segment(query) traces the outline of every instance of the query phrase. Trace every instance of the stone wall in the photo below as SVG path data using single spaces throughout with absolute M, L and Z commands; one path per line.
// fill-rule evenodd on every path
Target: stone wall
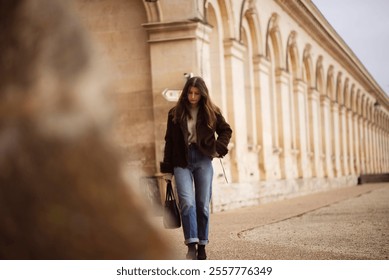
M 211 0 L 160 0 L 153 2 L 137 0 L 76 0 L 76 5 L 87 27 L 101 44 L 101 60 L 109 63 L 114 87 L 112 98 L 118 104 L 115 139 L 127 162 L 133 177 L 160 176 L 159 165 L 163 152 L 167 113 L 174 104 L 162 96 L 165 89 L 180 90 L 185 82 L 184 72 L 203 76 L 208 85 L 212 99 L 220 108 L 234 131 L 230 146 L 230 153 L 222 160 L 228 182 L 226 184 L 219 160 L 214 160 L 215 176 L 214 181 L 213 210 L 217 211 L 305 194 L 334 187 L 355 185 L 360 174 L 389 172 L 389 99 L 313 4 L 309 0 L 288 1 L 274 0 L 229 1 Z

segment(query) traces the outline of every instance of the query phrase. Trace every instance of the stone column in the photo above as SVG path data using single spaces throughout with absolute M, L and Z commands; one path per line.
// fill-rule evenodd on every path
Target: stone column
M 257 96 L 257 101 L 255 105 L 255 108 L 257 119 L 258 142 L 260 146 L 259 157 L 260 178 L 265 180 L 280 179 L 280 170 L 278 156 L 275 156 L 273 152 L 273 141 L 272 126 L 274 126 L 272 115 L 272 108 L 274 108 L 271 96 L 272 92 L 271 72 L 272 70 L 271 63 L 265 56 L 257 56 L 254 60 L 254 74 L 256 77 L 256 92 L 259 92 L 259 96 Z
M 297 112 L 296 129 L 296 134 L 297 148 L 299 149 L 299 153 L 297 156 L 297 163 L 298 177 L 307 178 L 312 176 L 311 167 L 311 163 L 309 159 L 308 160 L 307 133 L 308 128 L 307 125 L 308 117 L 306 113 L 307 111 L 307 99 L 306 95 L 307 89 L 307 85 L 301 80 L 294 80 L 294 90 L 295 100 Z
M 369 120 L 367 120 L 367 131 L 368 137 L 367 156 L 369 168 L 369 172 L 371 173 L 374 173 L 374 154 L 373 150 L 374 140 L 374 130 L 373 123 Z
M 334 176 L 339 177 L 342 175 L 341 169 L 340 154 L 340 140 L 339 119 L 339 110 L 338 103 L 334 102 L 331 101 L 332 125 L 333 128 L 331 132 L 332 132 L 332 160 L 334 172 Z
M 224 42 L 225 56 L 226 78 L 227 102 L 228 114 L 228 118 L 233 130 L 232 142 L 235 144 L 231 154 L 233 159 L 232 169 L 233 181 L 239 182 L 245 180 L 245 172 L 244 163 L 247 156 L 247 127 L 246 114 L 244 112 L 246 104 L 245 100 L 244 73 L 244 61 L 243 52 L 245 51 L 245 47 L 236 40 L 231 39 Z
M 372 147 L 373 151 L 374 167 L 374 172 L 376 173 L 380 173 L 380 169 L 379 158 L 380 157 L 379 150 L 380 146 L 379 137 L 379 128 L 377 123 L 373 123 L 373 132 L 374 130 L 373 139 L 373 143 Z
M 376 163 L 377 173 L 382 173 L 382 168 L 381 159 L 382 155 L 381 136 L 382 134 L 381 129 L 378 122 L 377 124 L 376 122 L 376 149 L 375 153 L 376 157 Z
M 377 127 L 377 148 L 376 152 L 377 158 L 377 172 L 379 173 L 383 173 L 383 157 L 382 134 L 382 130 L 378 122 Z
M 331 134 L 330 123 L 330 101 L 329 97 L 325 95 L 321 95 L 320 98 L 321 110 L 322 132 L 321 130 L 322 135 L 322 139 L 324 148 L 324 166 L 325 176 L 331 178 L 335 177 L 334 176 L 333 171 L 333 164 L 331 150 L 332 152 L 331 140 L 332 132 Z
M 389 172 L 389 133 L 384 129 L 382 129 L 382 148 L 383 154 L 382 152 L 383 162 L 383 173 Z
M 386 144 L 387 138 L 386 138 L 387 136 L 385 132 L 385 129 L 381 127 L 381 151 L 380 153 L 381 159 L 380 163 L 382 167 L 381 172 L 381 173 L 385 173 L 388 171 L 387 168 L 387 162 L 388 152 L 386 148 L 387 148 Z
M 385 173 L 389 171 L 388 164 L 389 159 L 388 158 L 389 151 L 388 148 L 389 148 L 388 141 L 389 140 L 388 137 L 389 136 L 386 132 L 384 128 L 381 128 L 381 133 L 382 133 L 381 137 L 382 153 L 381 152 L 382 160 L 382 167 L 383 165 L 382 173 Z
M 348 140 L 347 138 L 348 146 L 348 153 L 348 163 L 351 176 L 352 175 L 356 173 L 355 166 L 355 161 L 354 163 L 355 157 L 354 148 L 355 144 L 354 131 L 353 118 L 353 114 L 351 109 L 347 109 L 347 132 Z
M 375 173 L 375 151 L 374 153 L 375 147 L 375 129 L 374 124 L 371 120 L 367 120 L 367 127 L 368 139 L 369 139 L 368 143 L 368 147 L 367 156 L 368 154 L 369 167 L 370 173 Z
M 367 170 L 369 174 L 373 173 L 372 156 L 371 150 L 372 138 L 372 128 L 371 123 L 368 119 L 364 119 L 365 131 L 366 138 L 367 140 L 365 146 L 365 158 L 366 162 Z
M 323 177 L 323 169 L 321 157 L 322 151 L 320 143 L 321 143 L 320 118 L 319 92 L 312 88 L 308 92 L 308 114 L 309 118 L 308 121 L 310 136 L 309 134 L 311 146 L 310 150 L 312 154 L 311 156 L 312 170 L 312 175 L 315 177 Z
M 382 129 L 382 134 L 381 138 L 382 144 L 382 152 L 381 154 L 382 158 L 382 162 L 383 168 L 382 173 L 384 173 L 389 172 L 389 136 L 387 132 L 386 132 L 384 128 L 380 128 Z
M 341 161 L 342 171 L 343 175 L 348 175 L 349 173 L 348 163 L 347 146 L 347 119 L 347 111 L 345 106 L 341 104 L 340 109 L 340 129 L 338 130 L 340 134 L 341 146 L 341 151 L 342 149 L 341 156 Z
M 362 174 L 369 174 L 370 172 L 369 168 L 368 159 L 369 153 L 368 155 L 369 140 L 368 127 L 367 120 L 361 116 L 360 115 L 359 120 L 362 136 L 362 142 L 360 146 L 362 167 Z
M 382 158 L 381 163 L 383 167 L 382 172 L 383 173 L 385 173 L 389 171 L 388 165 L 389 166 L 388 161 L 389 163 L 389 156 L 388 158 L 389 152 L 389 147 L 388 143 L 389 139 L 388 140 L 389 135 L 388 134 L 384 128 L 381 128 L 381 143 L 382 147 L 381 150 L 382 150 L 381 154 Z
M 358 175 L 362 174 L 361 172 L 364 172 L 364 165 L 362 168 L 362 163 L 360 151 L 361 147 L 362 126 L 360 124 L 359 119 L 359 115 L 353 111 L 354 136 L 355 142 L 354 150 L 355 162 L 355 166 L 356 174 Z M 362 170 L 363 167 L 363 171 Z
M 292 153 L 292 138 L 291 131 L 292 127 L 291 110 L 291 101 L 289 85 L 289 74 L 285 71 L 279 68 L 276 72 L 276 82 L 277 104 L 277 113 L 279 117 L 279 140 L 282 150 L 280 157 L 281 177 L 286 179 L 295 178 L 297 177 L 297 167 L 293 164 Z
M 384 151 L 383 140 L 384 132 L 380 125 L 377 128 L 377 134 L 378 147 L 377 151 L 378 165 L 379 173 L 383 173 L 384 171 Z
M 383 138 L 384 132 L 379 124 L 377 124 L 377 163 L 378 173 L 383 173 L 384 171 L 385 163 L 383 159 L 384 159 L 384 154 Z
M 381 169 L 380 160 L 380 147 L 381 149 L 380 142 L 380 129 L 377 122 L 374 124 L 375 136 L 374 143 L 373 147 L 374 151 L 375 172 L 377 173 L 381 173 L 380 167 Z
M 374 172 L 376 173 L 380 173 L 380 130 L 378 126 L 378 123 L 375 122 L 373 125 L 374 133 L 374 142 L 372 147 L 373 149 L 374 157 Z

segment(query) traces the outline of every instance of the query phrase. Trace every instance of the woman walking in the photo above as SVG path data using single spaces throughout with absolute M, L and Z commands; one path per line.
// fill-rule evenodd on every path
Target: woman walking
M 227 147 L 231 137 L 232 131 L 229 124 L 224 119 L 219 108 L 213 104 L 210 98 L 207 86 L 201 77 L 192 77 L 186 82 L 176 106 L 169 111 L 165 139 L 164 159 L 160 166 L 161 172 L 168 174 L 165 178 L 170 179 L 174 175 L 177 189 L 185 242 L 188 247 L 186 259 L 207 259 L 205 247 L 208 243 L 209 219 L 209 208 L 212 191 L 213 168 L 211 160 L 215 157 L 223 157 L 229 152 Z

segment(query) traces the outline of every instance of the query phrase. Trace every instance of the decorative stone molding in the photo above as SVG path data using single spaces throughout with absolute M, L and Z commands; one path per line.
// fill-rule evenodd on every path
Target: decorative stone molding
M 200 39 L 204 40 L 209 43 L 209 34 L 212 30 L 211 27 L 200 22 L 188 21 L 181 21 L 179 22 L 155 23 L 151 23 L 143 24 L 143 27 L 148 31 L 149 37 L 148 43 L 156 43 L 170 41 L 191 40 Z

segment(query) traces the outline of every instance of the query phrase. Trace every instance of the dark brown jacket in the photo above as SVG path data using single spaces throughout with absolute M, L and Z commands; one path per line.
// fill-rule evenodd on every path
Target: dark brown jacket
M 160 168 L 162 173 L 173 173 L 174 167 L 182 167 L 184 168 L 188 166 L 188 129 L 186 121 L 174 123 L 173 120 L 173 116 L 174 108 L 169 111 L 165 139 L 164 161 L 160 163 Z M 227 147 L 231 137 L 232 131 L 229 125 L 221 114 L 216 114 L 217 119 L 214 128 L 208 127 L 203 115 L 201 108 L 200 108 L 197 119 L 196 127 L 197 139 L 196 145 L 201 152 L 211 158 L 215 157 L 217 155 L 221 157 L 225 156 L 229 152 Z M 216 139 L 215 133 L 218 135 Z

